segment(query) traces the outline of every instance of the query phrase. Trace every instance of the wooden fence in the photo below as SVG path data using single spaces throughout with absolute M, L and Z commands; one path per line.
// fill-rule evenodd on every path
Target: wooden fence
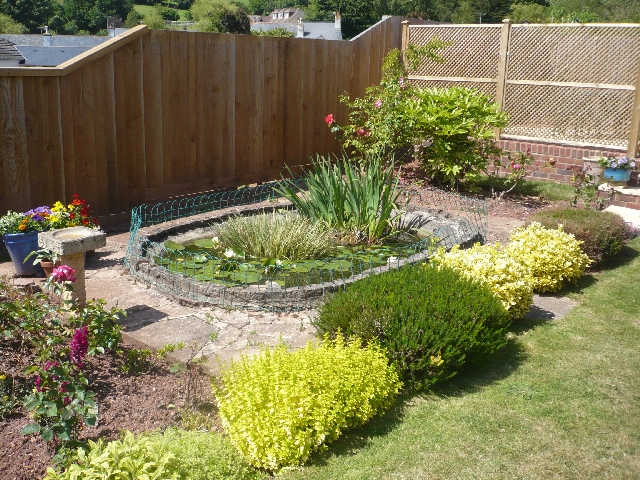
M 476 88 L 493 97 L 509 115 L 509 125 L 500 132 L 502 139 L 552 143 L 584 147 L 598 147 L 623 150 L 633 156 L 637 155 L 640 127 L 640 24 L 511 24 L 507 19 L 500 25 L 406 25 L 403 34 L 403 49 L 408 43 L 425 44 L 434 36 L 451 43 L 443 52 L 445 63 L 424 62 L 408 78 L 419 86 L 443 86 L 458 85 Z
M 20 211 L 61 200 L 68 203 L 75 192 L 87 199 L 96 215 L 103 217 L 129 211 L 134 206 L 173 197 L 280 178 L 285 166 L 295 167 L 308 164 L 311 154 L 337 152 L 340 148 L 323 120 L 328 113 L 334 113 L 339 121 L 346 121 L 346 109 L 338 101 L 339 94 L 362 95 L 366 87 L 379 82 L 381 62 L 389 49 L 401 47 L 401 17 L 389 17 L 351 42 L 170 31 L 150 31 L 144 26 L 137 27 L 59 66 L 48 68 L 0 68 L 0 214 L 10 209 Z

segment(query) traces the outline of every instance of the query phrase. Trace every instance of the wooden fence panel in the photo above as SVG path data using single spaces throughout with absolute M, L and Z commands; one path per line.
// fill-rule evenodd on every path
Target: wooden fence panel
M 278 178 L 286 165 L 295 169 L 309 162 L 310 155 L 339 152 L 340 146 L 323 121 L 330 112 L 343 124 L 347 122 L 347 108 L 337 100 L 340 93 L 361 96 L 372 81 L 378 82 L 383 57 L 400 39 L 400 19 L 394 18 L 381 23 L 351 42 L 164 31 L 149 31 L 142 25 L 58 67 L 19 69 L 0 68 L 0 189 L 0 213 L 9 209 L 24 210 L 59 199 L 67 204 L 75 192 L 89 201 L 95 214 L 102 217 L 130 210 L 137 205 L 176 196 Z

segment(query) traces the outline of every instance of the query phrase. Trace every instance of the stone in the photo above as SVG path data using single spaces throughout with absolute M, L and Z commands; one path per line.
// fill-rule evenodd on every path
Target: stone
M 106 246 L 106 234 L 102 231 L 80 226 L 42 232 L 38 233 L 38 244 L 41 248 L 50 250 L 58 254 L 58 256 L 67 255 L 71 255 L 97 249 Z

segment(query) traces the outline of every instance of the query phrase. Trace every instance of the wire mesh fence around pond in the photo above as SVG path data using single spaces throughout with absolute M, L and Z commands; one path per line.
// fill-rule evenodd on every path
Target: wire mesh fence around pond
M 448 249 L 457 244 L 469 246 L 476 242 L 484 243 L 488 229 L 488 213 L 485 201 L 435 189 L 427 189 L 412 193 L 400 219 L 399 226 L 413 235 L 378 245 L 364 246 L 337 245 L 329 256 L 319 259 L 288 260 L 272 258 L 255 258 L 215 249 L 212 240 L 215 225 L 239 215 L 245 216 L 291 208 L 291 204 L 276 195 L 275 183 L 137 207 L 132 212 L 131 234 L 124 263 L 135 277 L 172 295 L 191 302 L 212 304 L 224 307 L 276 311 L 313 309 L 326 293 L 337 290 L 369 274 L 379 273 L 411 263 L 428 260 L 430 250 L 441 246 Z

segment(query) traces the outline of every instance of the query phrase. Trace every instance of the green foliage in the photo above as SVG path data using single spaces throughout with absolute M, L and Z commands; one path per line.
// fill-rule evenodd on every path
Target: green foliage
M 232 3 L 229 3 L 224 0 L 195 0 L 190 10 L 198 31 L 207 32 L 232 33 L 241 34 L 251 34 L 249 18 L 243 8 Z
M 305 21 L 331 21 L 335 18 L 333 12 L 341 12 L 341 28 L 344 38 L 351 38 L 357 35 L 375 23 L 380 20 L 373 7 L 373 3 L 369 0 L 309 0 L 305 9 Z
M 157 4 L 155 7 L 159 14 L 162 16 L 163 20 L 170 21 L 177 21 L 181 18 L 177 10 L 172 8 L 167 7 Z
M 245 217 L 236 216 L 217 226 L 216 231 L 222 249 L 231 248 L 235 251 L 240 251 L 254 257 L 292 260 L 311 259 L 317 259 L 326 256 L 333 247 L 331 233 L 321 224 L 305 217 L 292 213 L 280 211 Z
M 538 222 L 534 222 L 529 225 L 515 231 L 511 234 L 509 242 L 504 249 L 505 253 L 524 266 L 528 271 L 533 283 L 533 290 L 539 292 L 554 292 L 560 290 L 566 282 L 574 282 L 581 277 L 591 262 L 581 249 L 582 242 L 575 239 L 574 235 L 563 232 L 561 225 L 556 229 L 546 229 Z
M 306 181 L 309 190 L 299 195 L 295 185 L 290 180 L 283 180 L 276 191 L 292 202 L 299 214 L 313 221 L 321 222 L 331 229 L 350 234 L 356 243 L 365 240 L 369 243 L 377 242 L 393 230 L 398 213 L 398 199 L 401 192 L 398 188 L 399 177 L 394 179 L 393 164 L 384 169 L 379 155 L 370 155 L 362 165 L 358 166 L 346 156 L 332 164 L 329 160 L 319 156 L 313 163 L 313 170 L 307 172 Z
M 620 216 L 610 212 L 586 209 L 566 208 L 559 208 L 550 210 L 543 210 L 532 217 L 531 221 L 539 222 L 545 228 L 556 229 L 560 224 L 566 233 L 572 234 L 577 240 L 582 242 L 581 248 L 593 263 L 590 267 L 600 267 L 604 265 L 615 256 L 632 236 L 631 228 Z
M 142 23 L 148 27 L 149 29 L 160 30 L 165 28 L 164 20 L 161 15 L 156 9 L 152 9 L 145 14 L 142 19 Z
M 54 15 L 58 4 L 53 0 L 0 0 L 0 12 L 12 18 L 17 24 L 21 24 L 31 33 L 39 33 L 38 27 L 48 24 L 48 20 Z M 7 34 L 13 32 L 3 32 Z
M 179 430 L 174 428 L 166 430 L 163 434 L 158 433 L 147 435 L 150 440 L 164 451 L 174 455 L 177 463 L 175 469 L 180 478 L 194 480 L 217 480 L 230 479 L 245 480 L 262 478 L 263 476 L 256 472 L 232 445 L 228 439 L 218 434 L 208 432 Z
M 344 430 L 364 424 L 371 418 L 389 408 L 401 386 L 395 369 L 389 366 L 384 351 L 373 342 L 363 348 L 358 340 L 346 343 L 339 334 L 333 343 L 327 339 L 316 346 L 309 344 L 303 349 L 291 352 L 282 343 L 273 350 L 265 349 L 256 357 L 243 356 L 240 361 L 232 363 L 222 374 L 222 385 L 215 388 L 221 418 L 232 442 L 254 466 L 271 471 L 304 463 L 312 452 L 339 437 Z
M 489 159 L 502 153 L 494 141 L 494 128 L 507 126 L 507 115 L 499 109 L 498 105 L 487 96 L 474 89 L 451 87 L 449 88 L 432 88 L 418 89 L 413 96 L 405 102 L 400 112 L 400 119 L 422 142 L 422 148 L 418 155 L 427 174 L 436 180 L 453 185 L 466 176 L 478 174 L 487 170 Z
M 56 21 L 64 26 L 64 31 L 58 31 L 58 33 L 75 33 L 80 34 L 84 31 L 88 34 L 97 34 L 106 27 L 108 16 L 126 19 L 133 6 L 133 0 L 65 0 L 57 13 L 60 18 Z
M 109 442 L 105 445 L 101 439 L 96 443 L 90 440 L 88 453 L 80 447 L 77 451 L 75 461 L 63 472 L 48 467 L 44 480 L 99 480 L 108 479 L 129 480 L 154 479 L 161 480 L 176 479 L 180 478 L 177 472 L 178 463 L 173 454 L 165 451 L 149 438 L 142 436 L 135 438 L 131 432 L 126 432 L 122 440 Z
M 261 36 L 280 37 L 285 38 L 293 38 L 296 36 L 293 32 L 282 27 L 277 28 L 265 30 L 260 29 L 258 30 L 252 30 L 251 33 L 252 35 Z
M 454 376 L 466 361 L 476 360 L 497 350 L 506 343 L 506 333 L 511 321 L 505 309 L 488 287 L 466 278 L 459 273 L 447 268 L 435 268 L 428 265 L 413 265 L 382 274 L 369 276 L 350 285 L 346 291 L 332 295 L 321 307 L 315 324 L 319 333 L 337 335 L 340 330 L 347 335 L 363 338 L 366 342 L 376 339 L 389 353 L 390 357 L 407 382 L 416 387 L 425 387 Z
M 533 301 L 533 294 L 532 283 L 528 276 L 527 270 L 512 258 L 500 250 L 500 245 L 482 245 L 477 243 L 470 249 L 461 250 L 457 244 L 448 252 L 441 248 L 434 255 L 430 260 L 435 264 L 452 268 L 466 277 L 487 285 L 509 313 L 512 319 L 518 319 L 528 312 Z
M 9 34 L 21 34 L 27 31 L 26 27 L 12 18 L 6 14 L 0 13 L 0 33 Z

